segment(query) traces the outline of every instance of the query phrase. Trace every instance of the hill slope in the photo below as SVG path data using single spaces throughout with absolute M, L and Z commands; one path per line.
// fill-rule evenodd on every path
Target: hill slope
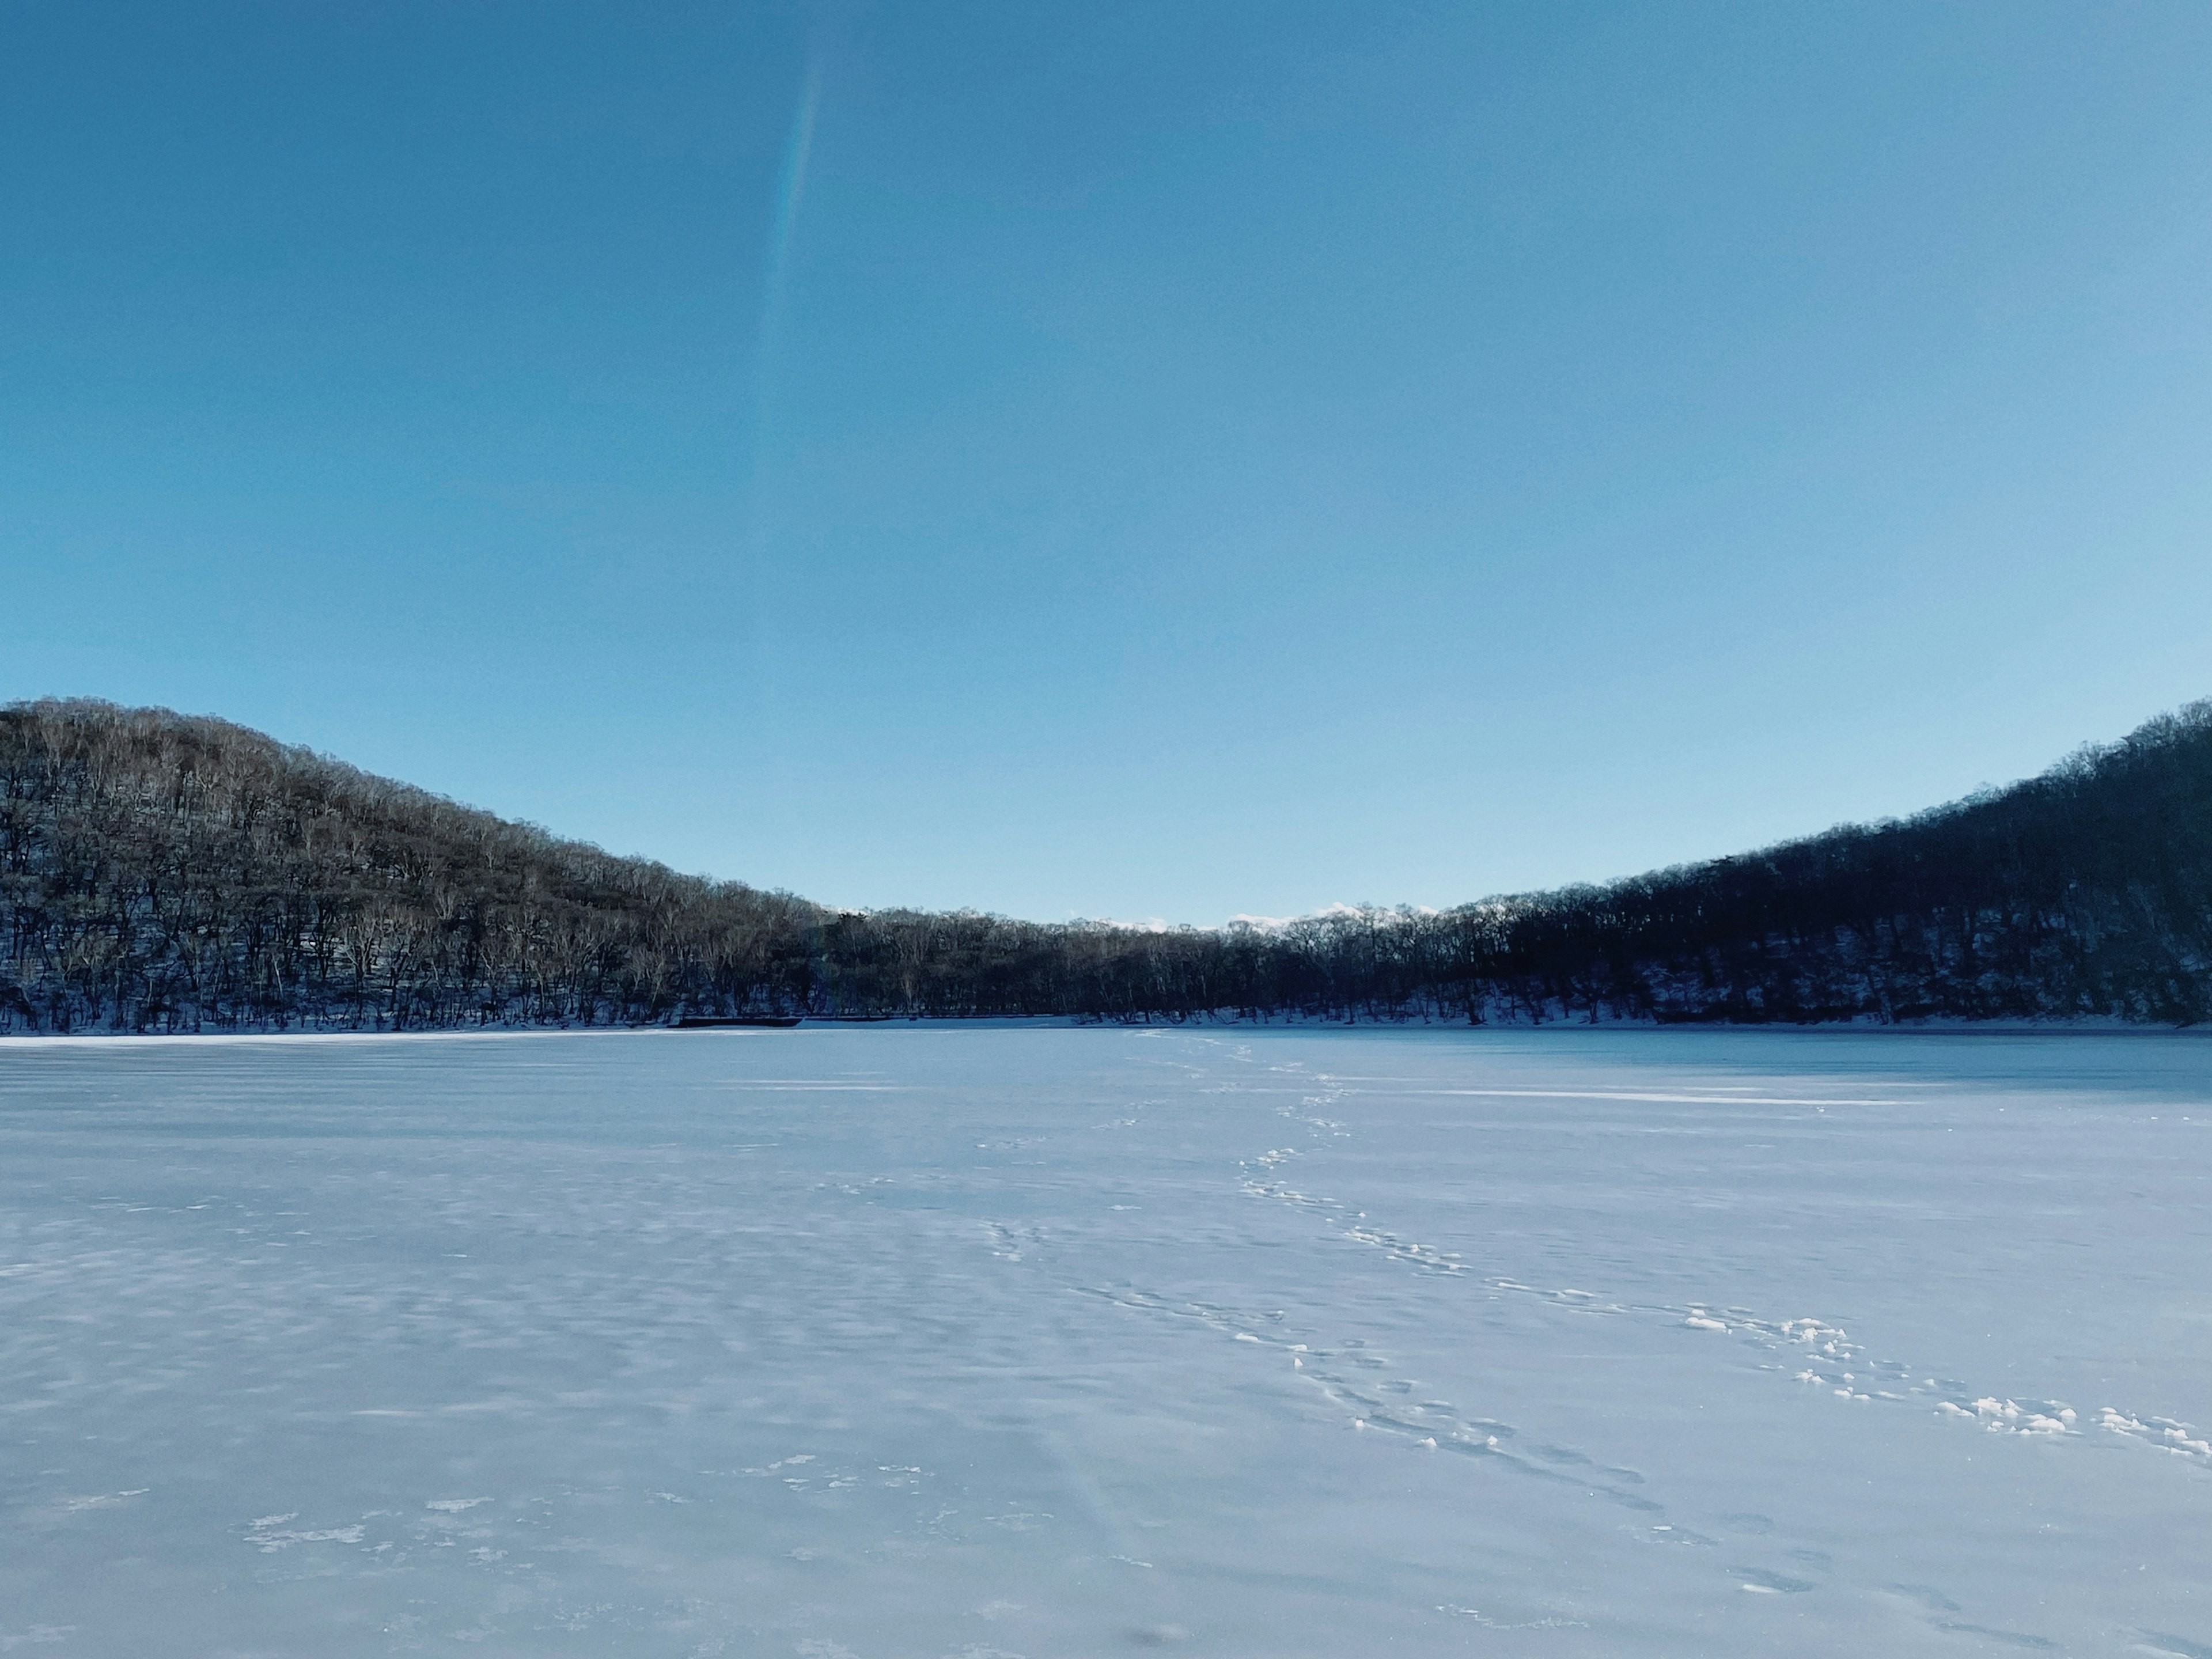
M 690 1012 L 1176 1018 L 1200 1013 L 1469 1019 L 1796 1020 L 2108 1017 L 2186 1024 L 2212 1016 L 2212 703 L 2200 703 L 2025 782 L 1899 822 L 1855 828 L 1603 886 L 1488 900 L 1437 915 L 1376 911 L 1301 921 L 1285 929 L 1150 932 L 1085 923 L 1046 926 L 970 914 L 838 913 L 787 895 L 689 877 L 499 819 L 221 721 L 81 701 L 0 708 L 0 1031 L 411 1028 L 650 1022 Z

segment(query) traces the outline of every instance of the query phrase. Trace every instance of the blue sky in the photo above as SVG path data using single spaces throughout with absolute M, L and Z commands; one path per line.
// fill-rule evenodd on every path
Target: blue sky
M 2212 17 L 2203 5 L 790 5 L 363 4 L 15 5 L 0 22 L 0 697 L 82 694 L 216 714 L 609 848 L 835 901 L 1205 922 L 1351 902 L 1430 903 L 1618 874 L 1919 806 L 2018 775 L 2212 688 Z

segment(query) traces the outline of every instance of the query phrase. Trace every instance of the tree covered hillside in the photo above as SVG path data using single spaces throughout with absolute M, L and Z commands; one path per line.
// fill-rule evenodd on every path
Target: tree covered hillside
M 1769 1021 L 2106 1016 L 2184 1024 L 2212 1016 L 2212 703 L 2198 704 L 2027 781 L 1897 823 L 1843 829 L 1754 853 L 1595 887 L 1486 900 L 1443 913 L 1363 910 L 1279 928 L 1154 931 L 1087 923 L 1040 925 L 968 913 L 837 912 L 785 894 L 684 875 L 505 821 L 221 721 L 83 701 L 0 708 L 0 1031 L 396 1028 L 641 1023 L 700 1013 L 1179 1018 L 1198 1015 L 1499 1020 Z

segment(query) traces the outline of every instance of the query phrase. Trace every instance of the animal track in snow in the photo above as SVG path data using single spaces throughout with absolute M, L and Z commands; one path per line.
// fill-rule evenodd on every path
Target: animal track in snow
M 1968 1385 L 1955 1379 L 1917 1376 L 1916 1369 L 1894 1361 L 1874 1359 L 1840 1328 L 1814 1317 L 1774 1319 L 1741 1307 L 1622 1303 L 1577 1289 L 1546 1289 L 1500 1275 L 1477 1281 L 1491 1291 L 1528 1296 L 1595 1315 L 1658 1317 L 1690 1330 L 1735 1336 L 1773 1352 L 1798 1354 L 1814 1362 L 1793 1374 L 1796 1381 L 1826 1389 L 1831 1396 L 1856 1403 L 1935 1399 L 1933 1409 L 1945 1419 L 1972 1422 L 1989 1432 L 2033 1437 L 2070 1437 L 2082 1433 L 2079 1412 L 2063 1401 L 2026 1401 L 1989 1395 L 1960 1400 Z M 1276 1148 L 1241 1164 L 1248 1172 L 1241 1188 L 1248 1196 L 1280 1202 L 1330 1218 L 1341 1237 L 1422 1270 L 1446 1276 L 1465 1276 L 1470 1272 L 1460 1253 L 1436 1249 L 1386 1230 L 1340 1200 L 1293 1187 L 1284 1181 L 1261 1178 L 1306 1153 L 1297 1148 Z M 2176 1419 L 2134 1415 L 2106 1405 L 2090 1425 L 2212 1470 L 2212 1434 Z M 1305 1108 L 1330 1104 L 1349 1091 L 1340 1088 L 1304 1098 Z M 1350 1133 L 1334 1121 L 1308 1115 L 1301 1121 L 1342 1137 Z M 1293 1108 L 1279 1107 L 1280 1115 L 1298 1116 Z
M 1194 1321 L 1237 1341 L 1261 1345 L 1288 1360 L 1293 1374 L 1328 1401 L 1355 1432 L 1370 1433 L 1419 1449 L 1486 1459 L 1534 1478 L 1577 1486 L 1644 1516 L 1664 1513 L 1661 1505 L 1626 1487 L 1643 1485 L 1643 1476 L 1632 1470 L 1607 1466 L 1565 1448 L 1545 1447 L 1524 1453 L 1508 1444 L 1519 1432 L 1511 1424 L 1485 1417 L 1463 1416 L 1449 1401 L 1385 1397 L 1410 1395 L 1415 1383 L 1409 1378 L 1378 1384 L 1356 1372 L 1389 1369 L 1389 1360 L 1356 1338 L 1329 1347 L 1289 1340 L 1279 1313 L 1255 1315 L 1210 1303 L 1176 1302 L 1134 1287 L 1091 1287 L 1086 1292 L 1135 1311 Z

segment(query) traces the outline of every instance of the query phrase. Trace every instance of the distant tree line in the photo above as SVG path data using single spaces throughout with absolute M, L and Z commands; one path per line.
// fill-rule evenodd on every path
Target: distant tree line
M 1747 854 L 1595 886 L 1486 900 L 1444 912 L 1361 909 L 1264 928 L 1149 930 L 1097 923 L 1038 924 L 967 912 L 837 911 L 782 893 L 682 875 L 475 811 L 222 721 L 76 700 L 0 708 L 0 1032 L 345 1030 L 650 1024 L 684 1015 L 785 1012 L 847 1017 L 1066 1015 L 1109 1020 L 1297 1017 L 1370 1020 L 1753 1022 L 2105 1016 L 2185 1024 L 2212 1017 L 2212 702 L 2197 704 L 2024 782 L 1898 822 L 1844 828 Z

